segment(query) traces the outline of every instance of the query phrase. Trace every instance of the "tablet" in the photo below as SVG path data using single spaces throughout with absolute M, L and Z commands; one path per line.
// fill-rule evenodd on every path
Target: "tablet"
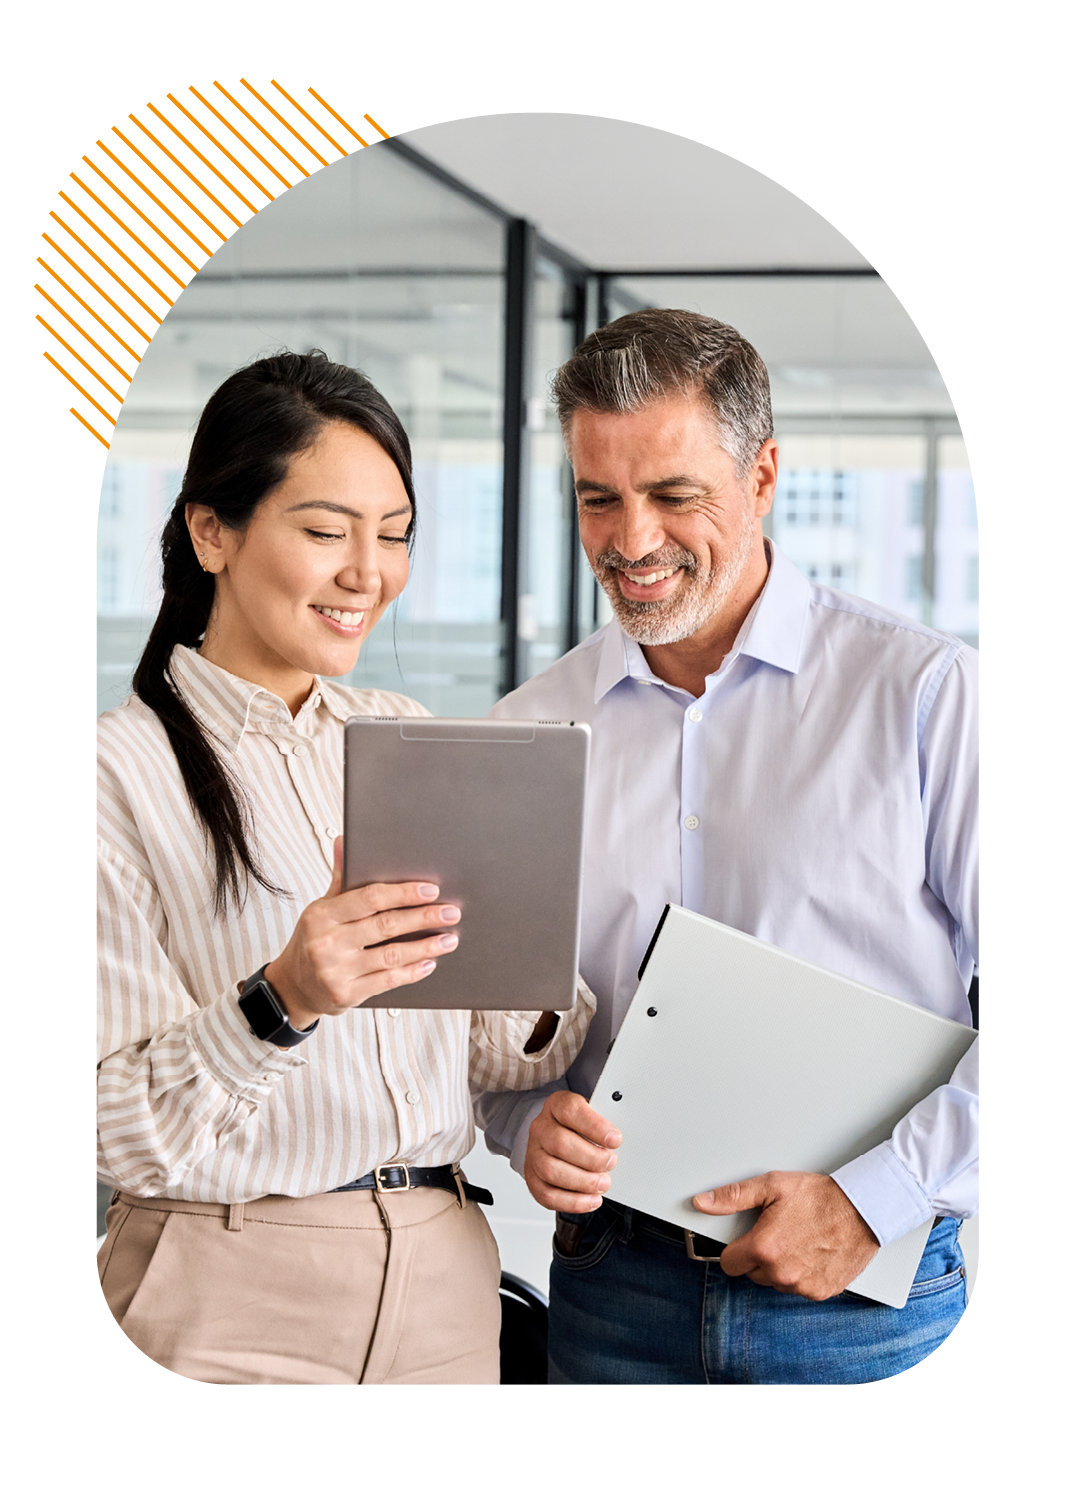
M 346 890 L 376 882 L 429 881 L 441 887 L 440 900 L 460 906 L 459 944 L 425 980 L 368 999 L 365 1006 L 556 1011 L 570 1010 L 576 1000 L 584 798 L 591 732 L 584 722 L 358 717 L 349 718 L 345 726 L 344 885 Z

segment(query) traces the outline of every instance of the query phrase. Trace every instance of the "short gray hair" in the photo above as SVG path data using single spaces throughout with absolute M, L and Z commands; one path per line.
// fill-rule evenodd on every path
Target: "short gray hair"
M 733 327 L 697 313 L 674 309 L 650 309 L 626 314 L 589 335 L 554 375 L 552 391 L 564 436 L 568 440 L 573 413 L 581 408 L 607 413 L 631 413 L 662 397 L 699 391 L 715 419 L 722 447 L 732 457 L 738 476 L 747 474 L 764 442 L 774 434 L 768 372 L 759 354 Z

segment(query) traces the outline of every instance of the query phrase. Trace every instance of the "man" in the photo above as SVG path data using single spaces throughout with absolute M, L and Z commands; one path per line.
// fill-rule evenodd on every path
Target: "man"
M 530 1094 L 483 1096 L 477 1106 L 491 1148 L 510 1153 L 537 1201 L 558 1213 L 551 1288 L 550 1373 L 555 1382 L 862 1382 L 892 1375 L 925 1357 L 953 1328 L 966 1302 L 957 1222 L 977 1209 L 977 1042 L 953 1076 L 898 1124 L 891 1139 L 828 1176 L 774 1172 L 693 1198 L 714 1238 L 714 1216 L 760 1207 L 758 1221 L 711 1265 L 688 1257 L 681 1232 L 605 1197 L 622 1135 L 587 1103 L 636 986 L 639 964 L 666 902 L 680 904 L 826 967 L 959 1021 L 970 1022 L 967 992 L 977 958 L 976 654 L 957 641 L 867 602 L 808 582 L 760 533 L 778 477 L 768 382 L 762 359 L 731 327 L 691 313 L 664 310 L 629 314 L 589 337 L 556 376 L 555 395 L 575 477 L 582 546 L 616 613 L 609 625 L 495 707 L 498 716 L 587 719 L 593 730 L 580 966 L 599 1003 L 585 1045 L 563 1081 Z M 937 1216 L 907 1307 L 898 1311 L 843 1293 L 882 1245 Z

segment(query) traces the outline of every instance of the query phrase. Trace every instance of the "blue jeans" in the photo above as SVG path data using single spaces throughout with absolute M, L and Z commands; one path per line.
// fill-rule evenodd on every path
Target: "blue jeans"
M 922 1360 L 946 1338 L 962 1315 L 967 1300 L 957 1221 L 944 1218 L 932 1231 L 905 1308 L 894 1309 L 845 1292 L 819 1304 L 724 1274 L 719 1265 L 691 1261 L 681 1240 L 672 1238 L 648 1216 L 606 1200 L 593 1216 L 573 1258 L 564 1257 L 554 1246 L 551 1273 L 549 1325 L 549 1382 L 585 1384 L 792 1383 L 862 1383 L 890 1377 Z

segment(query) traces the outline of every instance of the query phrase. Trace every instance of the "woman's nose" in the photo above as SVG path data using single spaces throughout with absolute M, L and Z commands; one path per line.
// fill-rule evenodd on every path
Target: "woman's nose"
M 366 595 L 375 595 L 380 589 L 380 578 L 377 565 L 371 555 L 352 557 L 337 574 L 337 583 L 342 589 Z

